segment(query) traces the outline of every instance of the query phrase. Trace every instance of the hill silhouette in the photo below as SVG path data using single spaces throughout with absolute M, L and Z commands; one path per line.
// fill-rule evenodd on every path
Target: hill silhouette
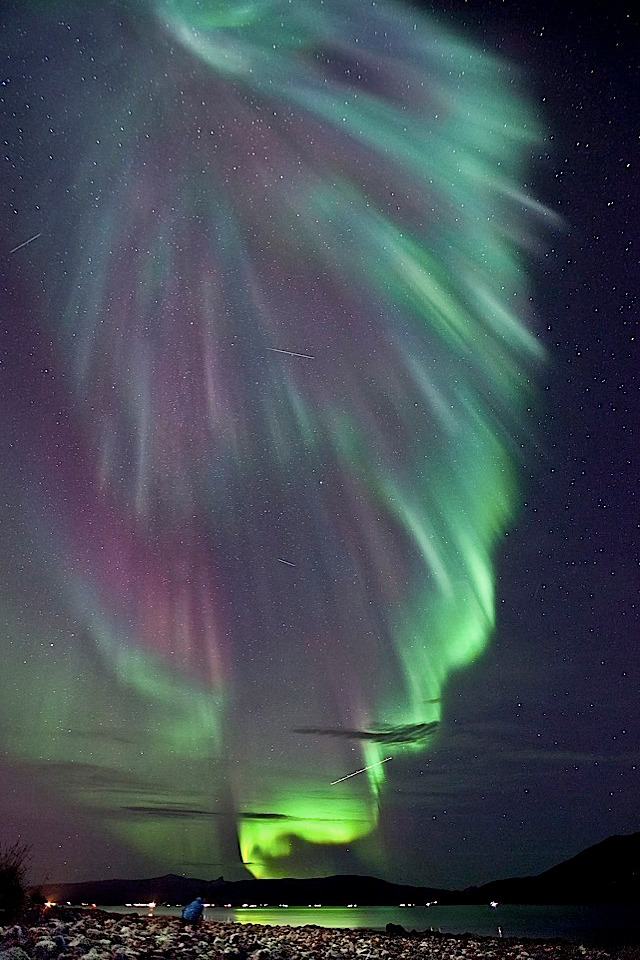
M 280 904 L 295 906 L 318 904 L 337 906 L 356 903 L 360 906 L 391 905 L 403 903 L 422 904 L 434 901 L 444 904 L 486 903 L 494 899 L 502 903 L 551 904 L 637 903 L 640 897 L 640 834 L 613 836 L 536 876 L 508 878 L 457 891 L 392 883 L 371 876 L 342 875 L 310 879 L 246 880 L 234 881 L 197 879 L 171 874 L 160 877 L 139 880 L 115 879 L 77 883 L 43 883 L 40 889 L 48 900 L 76 903 L 94 903 L 105 906 L 147 902 L 182 904 L 201 894 L 211 904 L 240 906 L 244 904 L 276 906 Z
M 502 902 L 538 904 L 597 903 L 637 903 L 640 899 L 640 832 L 629 835 L 612 836 L 534 877 L 516 878 L 494 881 L 477 888 L 482 892 L 483 901 L 498 900 Z

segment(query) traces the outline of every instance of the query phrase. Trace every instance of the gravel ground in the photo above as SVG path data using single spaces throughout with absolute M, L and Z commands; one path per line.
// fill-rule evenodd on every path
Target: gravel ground
M 123 916 L 95 911 L 48 913 L 31 924 L 0 927 L 0 960 L 163 960 L 640 960 L 640 949 L 636 947 L 595 948 L 562 941 L 523 940 L 406 932 L 398 927 L 387 933 L 358 929 L 330 929 L 314 926 L 296 927 L 212 922 L 206 921 L 196 928 L 185 926 L 179 918 Z

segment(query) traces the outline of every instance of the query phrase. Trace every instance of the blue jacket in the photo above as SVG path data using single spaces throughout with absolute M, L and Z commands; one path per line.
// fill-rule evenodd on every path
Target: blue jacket
M 204 903 L 202 898 L 200 896 L 184 907 L 182 911 L 182 917 L 184 920 L 191 921 L 198 920 L 202 917 L 204 909 Z

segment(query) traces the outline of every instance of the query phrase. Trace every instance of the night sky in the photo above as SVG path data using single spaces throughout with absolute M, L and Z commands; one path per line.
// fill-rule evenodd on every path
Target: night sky
M 365 0 L 155 0 L 99 4 L 26 1 L 2 5 L 0 236 L 0 532 L 0 841 L 30 843 L 32 879 L 71 880 L 181 873 L 205 878 L 359 873 L 450 888 L 541 871 L 612 834 L 638 831 L 639 696 L 638 379 L 638 18 L 630 3 L 606 3 L 595 16 L 585 4 L 434 2 L 409 6 Z

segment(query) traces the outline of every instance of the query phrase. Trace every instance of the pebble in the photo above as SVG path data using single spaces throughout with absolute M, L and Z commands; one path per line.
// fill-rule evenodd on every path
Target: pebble
M 94 910 L 82 912 L 70 910 L 58 916 L 50 914 L 33 927 L 0 927 L 0 960 L 172 960 L 179 956 L 181 960 L 636 960 L 638 955 L 633 947 L 626 953 L 592 948 L 563 941 L 522 941 L 469 936 L 459 937 L 427 932 L 410 934 L 401 927 L 391 924 L 386 932 L 357 929 L 332 929 L 315 926 L 293 927 L 206 921 L 196 928 L 185 928 L 180 918 L 160 917 L 123 917 Z

